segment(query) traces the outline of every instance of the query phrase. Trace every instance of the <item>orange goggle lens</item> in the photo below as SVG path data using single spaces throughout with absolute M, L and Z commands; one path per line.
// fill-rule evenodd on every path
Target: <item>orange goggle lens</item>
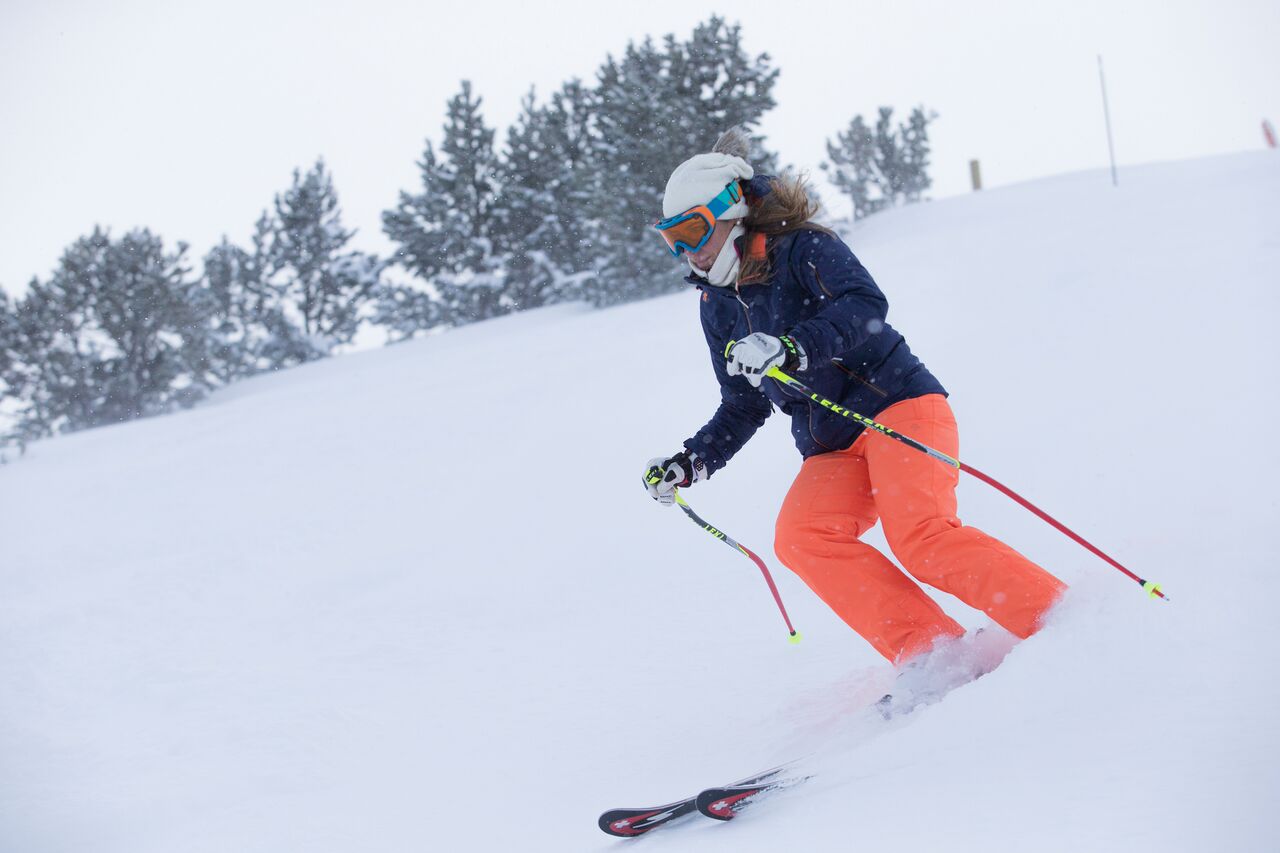
M 705 206 L 699 206 L 656 223 L 654 227 L 666 242 L 673 256 L 679 256 L 682 251 L 697 252 L 708 240 L 713 232 L 715 219 Z

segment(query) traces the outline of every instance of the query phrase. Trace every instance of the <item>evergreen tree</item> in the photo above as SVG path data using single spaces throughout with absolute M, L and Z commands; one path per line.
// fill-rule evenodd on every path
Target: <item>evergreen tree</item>
M 384 233 L 398 245 L 397 261 L 421 280 L 427 289 L 420 298 L 395 288 L 385 297 L 378 315 L 385 320 L 394 316 L 395 301 L 428 321 L 439 315 L 452 323 L 472 322 L 505 313 L 515 306 L 503 297 L 503 260 L 494 245 L 495 229 L 494 206 L 498 191 L 499 162 L 493 148 L 494 131 L 485 126 L 480 110 L 482 99 L 473 96 L 469 81 L 463 81 L 460 93 L 450 99 L 439 156 L 429 140 L 420 166 L 422 187 L 418 194 L 402 192 L 396 209 L 383 212 Z M 424 300 L 441 302 L 438 314 L 420 303 Z
M 548 156 L 546 133 L 546 111 L 536 107 L 532 90 L 521 102 L 521 112 L 508 132 L 507 150 L 501 161 L 501 182 L 503 189 L 492 211 L 494 236 L 505 251 L 505 294 L 516 311 L 545 305 L 552 297 L 557 281 L 546 254 L 546 248 L 555 235 L 547 232 L 558 222 L 549 187 L 557 169 Z
M 827 147 L 829 162 L 821 165 L 827 171 L 837 189 L 849 196 L 853 204 L 855 219 L 864 218 L 880 208 L 883 201 L 878 194 L 873 198 L 875 172 L 874 137 L 860 114 L 853 118 L 848 129 L 838 134 L 835 142 L 828 140 Z
M 591 292 L 595 279 L 597 266 L 594 261 L 593 228 L 587 218 L 596 183 L 597 172 L 593 159 L 595 149 L 598 94 L 575 78 L 553 95 L 547 109 L 547 156 L 553 165 L 558 164 L 561 170 L 550 184 L 552 219 L 548 230 L 556 236 L 546 242 L 546 251 L 560 278 L 557 293 L 561 299 L 581 299 Z
M 15 416 L 21 403 L 20 389 L 23 384 L 20 373 L 22 365 L 20 361 L 21 339 L 17 315 L 7 293 L 0 288 L 0 450 L 17 437 L 12 428 L 12 420 Z M 0 452 L 0 463 L 5 460 Z
M 522 103 L 522 112 L 508 134 L 507 150 L 502 161 L 501 183 L 503 188 L 494 218 L 498 241 L 506 253 L 506 295 L 516 311 L 580 296 L 583 272 L 591 267 L 583 249 L 583 222 L 579 214 L 585 207 L 586 197 L 579 179 L 590 150 L 589 126 L 591 119 L 590 93 L 577 81 L 571 81 L 544 106 L 535 106 L 532 91 Z
M 679 287 L 678 268 L 648 228 L 661 214 L 661 201 L 667 178 L 678 164 L 694 154 L 709 151 L 720 132 L 734 124 L 751 128 L 774 103 L 771 93 L 778 71 L 771 68 L 767 53 L 751 59 L 742 46 L 739 26 L 728 26 L 722 18 L 714 17 L 696 28 L 687 43 L 667 35 L 660 49 L 650 40 L 629 44 L 620 60 L 609 57 L 597 75 L 595 135 L 590 174 L 584 174 L 596 274 L 587 296 L 597 304 L 610 304 L 664 292 Z M 755 164 L 765 170 L 772 166 L 772 158 L 761 150 Z
M 26 438 L 127 420 L 192 404 L 212 385 L 206 354 L 209 303 L 185 263 L 186 244 L 166 253 L 161 240 L 144 229 L 132 231 L 116 242 L 105 231 L 99 230 L 69 246 L 48 283 L 35 280 L 10 315 L 8 339 L 12 353 L 5 382 L 19 397 L 19 434 Z
M 273 218 L 259 222 L 258 233 L 266 274 L 265 300 L 258 314 L 268 334 L 264 347 L 274 368 L 329 355 L 333 348 L 351 342 L 358 328 L 362 310 L 377 292 L 383 267 L 375 257 L 345 248 L 355 233 L 342 227 L 338 198 L 322 160 L 304 175 L 295 169 L 291 188 L 275 197 Z
M 0 465 L 5 461 L 4 448 L 14 440 L 10 421 L 16 411 L 18 400 L 13 383 L 17 340 L 16 331 L 16 319 L 7 293 L 0 287 Z
M 932 184 L 929 172 L 931 150 L 928 137 L 928 124 L 937 118 L 937 113 L 926 114 L 921 106 L 917 106 L 912 111 L 906 124 L 900 127 L 902 175 L 899 186 L 905 203 L 919 202 Z
M 875 128 L 874 139 L 874 173 L 877 179 L 882 208 L 899 204 L 904 166 L 897 138 L 892 123 L 892 115 L 893 111 L 891 107 L 881 107 Z
M 864 217 L 889 206 L 920 201 L 932 182 L 928 174 L 929 150 L 927 124 L 937 116 L 925 114 L 923 108 L 915 107 L 906 124 L 892 125 L 892 107 L 881 107 L 874 130 L 870 129 L 860 115 L 853 118 L 848 129 L 838 134 L 835 142 L 827 141 L 829 162 L 822 164 L 837 188 L 849 196 L 853 204 L 855 219 Z
M 0 405 L 11 396 L 12 387 L 10 379 L 14 369 L 18 341 L 17 322 L 10 299 L 6 291 L 0 288 Z M 4 410 L 0 408 L 0 416 Z
M 29 439 L 51 434 L 51 420 L 47 415 L 50 384 L 43 380 L 52 374 L 52 360 L 57 357 L 52 345 L 58 318 L 48 309 L 48 301 L 30 296 L 42 286 L 34 279 L 29 285 L 27 297 L 9 306 L 7 298 L 0 330 L 0 377 L 5 393 L 5 415 L 16 419 L 16 424 L 7 438 L 16 439 L 20 445 Z
M 663 55 L 649 38 L 639 45 L 629 43 L 620 61 L 610 57 L 597 76 L 597 141 L 586 188 L 591 226 L 587 236 L 597 270 L 587 297 L 600 306 L 646 297 L 675 288 L 678 267 L 647 232 L 649 225 L 661 217 L 661 198 L 666 179 L 676 164 L 694 153 L 710 149 L 709 132 L 692 144 L 689 138 L 691 128 L 674 96 Z
M 446 306 L 434 288 L 387 283 L 379 289 L 370 322 L 386 330 L 391 342 L 409 339 L 419 332 L 452 325 L 451 319 L 446 313 Z
M 266 251 L 272 228 L 272 220 L 264 213 L 257 223 L 253 237 L 253 251 L 247 251 L 233 244 L 225 237 L 207 253 L 203 260 L 204 276 L 209 296 L 215 307 L 211 320 L 209 360 L 212 372 L 224 383 L 289 364 L 304 361 L 307 350 L 300 335 L 288 324 L 278 293 L 269 287 Z
M 661 216 L 661 197 L 670 171 L 693 154 L 708 151 L 720 132 L 733 124 L 751 128 L 774 103 L 771 90 L 778 76 L 766 53 L 751 58 L 742 47 L 740 28 L 713 16 L 683 42 L 674 37 L 629 44 L 621 59 L 608 58 L 592 87 L 573 80 L 540 107 L 530 95 L 507 136 L 504 157 L 494 155 L 493 132 L 485 126 L 468 82 L 450 102 L 440 148 L 428 142 L 421 162 L 421 191 L 401 193 L 396 208 L 383 212 L 383 230 L 397 245 L 396 262 L 417 278 L 417 286 L 385 287 L 375 320 L 401 338 L 423 328 L 467 322 L 563 299 L 585 298 L 601 306 L 679 288 L 681 266 L 672 262 L 649 227 Z M 753 138 L 752 163 L 766 173 L 776 167 L 759 136 Z

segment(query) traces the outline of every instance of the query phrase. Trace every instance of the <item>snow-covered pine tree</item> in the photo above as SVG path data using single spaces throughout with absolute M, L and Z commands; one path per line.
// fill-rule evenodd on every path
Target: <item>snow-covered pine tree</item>
M 255 257 L 234 245 L 224 236 L 221 242 L 210 250 L 203 259 L 204 279 L 217 308 L 211 320 L 210 370 L 224 383 L 257 373 L 253 355 L 253 324 L 250 319 L 253 304 L 263 299 L 262 289 L 253 285 L 261 282 L 263 276 L 256 270 Z
M 893 108 L 881 106 L 874 131 L 874 153 L 876 172 L 884 206 L 893 206 L 901 202 L 904 177 L 904 164 L 898 137 L 892 123 Z
M 679 270 L 648 227 L 662 215 L 661 200 L 667 178 L 678 164 L 694 154 L 709 151 L 721 131 L 734 124 L 751 128 L 774 103 L 771 93 L 778 71 L 771 67 L 767 53 L 751 58 L 742 47 L 740 29 L 715 16 L 697 27 L 686 43 L 667 35 L 660 49 L 650 40 L 629 44 L 620 60 L 609 57 L 598 73 L 596 92 L 596 141 L 588 177 L 589 213 L 595 229 L 592 238 L 598 273 L 587 296 L 596 304 L 613 304 L 678 288 Z M 756 165 L 768 171 L 774 159 L 761 150 Z
M 4 462 L 3 449 L 18 437 L 12 433 L 13 420 L 20 405 L 19 388 L 20 377 L 18 373 L 20 337 L 17 317 L 8 293 L 0 287 L 0 462 Z
M 929 173 L 930 146 L 928 136 L 928 125 L 937 118 L 937 113 L 931 112 L 926 114 L 923 107 L 917 106 L 912 111 L 907 122 L 899 127 L 899 134 L 901 153 L 900 161 L 902 169 L 900 188 L 905 203 L 913 203 L 922 200 L 926 191 L 931 187 L 932 182 Z
M 922 107 L 915 108 L 906 123 L 893 127 L 891 107 L 880 107 L 875 129 L 869 128 L 860 114 L 854 117 L 847 130 L 838 133 L 835 141 L 827 140 L 829 162 L 822 164 L 839 190 L 849 196 L 853 204 L 855 219 L 862 218 L 889 206 L 919 201 L 932 182 L 928 174 L 929 146 L 926 126 L 936 115 L 925 113 Z
M 14 313 L 11 301 L 6 291 L 0 286 L 0 406 L 11 396 L 11 388 L 10 377 L 14 367 L 17 348 L 17 319 Z
M 548 213 L 543 247 L 551 267 L 559 279 L 554 288 L 557 300 L 582 299 L 595 270 L 591 240 L 592 228 L 583 226 L 584 212 L 589 209 L 592 183 L 590 179 L 596 116 L 595 93 L 578 79 L 573 79 L 552 96 L 544 111 L 543 134 L 545 157 L 558 167 L 547 185 L 552 206 Z
M 363 308 L 370 303 L 380 284 L 382 265 L 376 257 L 346 248 L 355 232 L 342 227 L 338 197 L 322 159 L 304 175 L 295 168 L 291 187 L 274 199 L 274 216 L 267 222 L 259 221 L 259 237 L 263 241 L 267 289 L 271 292 L 262 318 L 269 326 L 275 324 L 277 309 L 284 324 L 267 331 L 272 334 L 263 347 L 275 368 L 327 356 L 335 347 L 350 343 L 357 331 Z M 269 236 L 260 232 L 269 223 Z
M 174 252 L 165 251 L 161 239 L 145 229 L 133 230 L 116 242 L 102 228 L 68 246 L 48 282 L 34 280 L 11 314 L 9 339 L 15 355 L 5 380 L 19 400 L 18 434 L 30 438 L 131 419 L 189 405 L 200 398 L 213 382 L 207 367 L 205 333 L 210 305 L 186 264 L 186 245 L 180 243 Z
M 203 260 L 204 278 L 209 296 L 215 307 L 211 318 L 209 358 L 211 371 L 224 383 L 305 360 L 308 349 L 301 334 L 288 323 L 282 302 L 282 295 L 268 285 L 266 246 L 272 231 L 272 219 L 264 212 L 255 226 L 252 251 L 247 251 L 233 244 L 225 237 L 207 253 Z
M 838 133 L 835 141 L 827 140 L 828 162 L 822 163 L 822 169 L 827 172 L 836 188 L 849 197 L 853 205 L 854 219 L 861 219 L 879 209 L 883 202 L 877 187 L 873 186 L 876 170 L 874 152 L 874 137 L 861 115 L 856 115 L 846 130 Z
M 18 443 L 52 433 L 51 419 L 47 415 L 47 399 L 57 386 L 46 381 L 54 373 L 56 354 L 52 345 L 58 319 L 48 299 L 30 298 L 42 286 L 33 278 L 25 296 L 13 303 L 5 313 L 0 334 L 0 367 L 5 395 L 5 415 L 13 421 L 5 438 Z
M 596 76 L 596 135 L 589 168 L 581 174 L 588 203 L 583 213 L 596 272 L 585 295 L 596 305 L 614 304 L 670 291 L 678 282 L 678 267 L 662 250 L 656 238 L 647 233 L 649 225 L 661 217 L 661 197 L 666 178 L 682 158 L 673 152 L 682 147 L 685 157 L 706 147 L 689 147 L 689 126 L 673 95 L 673 88 L 666 76 L 667 60 L 648 37 L 641 44 L 629 43 L 620 59 L 609 57 Z M 709 133 L 693 144 L 709 146 Z
M 0 288 L 0 464 L 5 461 L 4 448 L 17 438 L 12 432 L 12 421 L 20 403 L 15 383 L 18 347 L 17 319 L 7 292 Z
M 420 166 L 422 185 L 420 193 L 401 192 L 397 208 L 383 212 L 383 231 L 398 245 L 397 262 L 420 279 L 424 289 L 418 297 L 394 287 L 384 295 L 378 316 L 382 323 L 395 322 L 397 307 L 407 308 L 424 322 L 435 319 L 436 312 L 416 303 L 435 301 L 440 303 L 439 317 L 452 324 L 471 322 L 505 313 L 513 308 L 512 302 L 503 298 L 503 259 L 495 247 L 493 209 L 498 190 L 499 163 L 493 148 L 494 131 L 485 126 L 480 110 L 482 99 L 473 96 L 470 81 L 463 81 L 460 93 L 450 99 L 439 156 L 429 140 Z M 400 322 L 400 332 L 413 331 Z
M 708 21 L 696 27 L 687 42 L 680 45 L 671 34 L 665 38 L 666 50 L 671 59 L 671 76 L 678 84 L 683 97 L 701 105 L 701 109 L 687 117 L 696 125 L 711 122 L 713 140 L 728 128 L 737 126 L 748 130 L 759 123 L 762 116 L 776 105 L 771 91 L 780 72 L 771 66 L 769 55 L 765 52 L 752 59 L 743 48 L 740 25 L 729 26 L 723 18 L 712 16 Z M 776 155 L 765 147 L 763 135 L 751 134 L 750 154 L 747 159 L 759 173 L 777 173 Z M 694 135 L 701 134 L 699 128 L 694 130 Z
M 534 93 L 530 91 L 521 102 L 521 112 L 508 132 L 506 150 L 501 160 L 501 182 L 503 189 L 492 210 L 494 238 L 505 251 L 505 294 L 516 311 L 542 306 L 554 298 L 558 278 L 546 250 L 561 236 L 559 226 L 564 221 L 555 206 L 554 186 L 565 167 L 553 160 L 547 128 L 547 110 L 535 105 Z
M 589 152 L 590 94 L 578 81 L 571 81 L 544 106 L 536 106 L 532 92 L 524 99 L 519 117 L 509 130 L 506 151 L 502 159 L 501 194 L 494 209 L 494 233 L 506 256 L 505 296 L 517 311 L 580 296 L 581 282 L 591 268 L 591 256 L 586 246 L 581 211 L 585 209 L 585 195 L 578 179 Z

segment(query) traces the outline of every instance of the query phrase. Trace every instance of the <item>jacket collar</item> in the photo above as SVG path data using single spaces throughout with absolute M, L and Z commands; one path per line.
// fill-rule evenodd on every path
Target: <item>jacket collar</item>
M 768 237 L 763 234 L 743 234 L 735 240 L 734 246 L 740 258 L 755 260 L 766 257 L 768 249 Z M 732 289 L 727 286 L 723 287 L 716 287 L 710 284 L 706 278 L 691 271 L 683 280 L 687 283 L 713 290 L 725 290 Z M 768 284 L 769 280 L 742 282 L 742 284 Z

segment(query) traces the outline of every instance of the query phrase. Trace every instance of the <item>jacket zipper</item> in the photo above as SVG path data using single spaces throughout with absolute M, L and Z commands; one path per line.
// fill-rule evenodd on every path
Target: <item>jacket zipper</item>
M 840 360 L 832 359 L 831 363 L 839 369 L 866 386 L 882 397 L 888 397 L 889 393 L 847 367 Z M 826 287 L 816 266 L 810 263 L 816 281 L 819 287 L 828 298 L 835 299 L 834 294 Z M 811 437 L 819 445 L 830 448 L 818 439 L 813 430 L 813 410 L 811 404 L 809 416 L 809 428 Z
M 828 446 L 818 439 L 817 435 L 813 434 L 813 400 L 804 400 L 805 409 L 809 409 L 809 438 L 813 439 L 814 443 L 827 448 L 827 450 L 835 450 L 835 448 Z M 737 282 L 733 282 L 733 296 L 737 297 L 737 304 L 742 305 L 742 312 L 746 317 L 746 330 L 751 333 L 751 315 L 750 311 L 746 310 L 746 302 L 742 301 L 742 293 Z M 813 271 L 817 274 L 817 269 Z
M 870 381 L 866 379 L 840 362 L 833 359 L 832 364 L 852 378 L 863 384 L 882 397 L 889 397 L 888 392 L 882 389 Z
M 817 269 L 816 265 L 811 262 L 809 264 L 812 270 L 816 281 L 820 289 L 825 293 L 827 297 L 834 299 L 834 295 L 830 290 L 826 288 Z
M 868 387 L 873 391 L 883 397 L 889 397 L 888 392 L 880 388 L 873 383 L 852 370 L 846 367 L 840 362 L 833 359 L 832 363 L 845 373 Z M 810 263 L 812 269 L 816 280 L 821 290 L 830 298 L 834 298 L 834 296 L 826 287 L 821 278 L 816 266 Z
M 735 281 L 734 289 L 735 297 L 743 309 L 748 328 L 750 334 L 753 330 L 749 315 L 748 306 L 742 298 L 740 292 L 739 283 Z
M 814 410 L 812 401 L 806 399 L 804 402 L 808 411 L 807 412 L 808 427 L 811 438 L 816 444 L 828 450 L 834 450 L 816 437 L 813 428 L 813 418 Z M 739 287 L 739 283 L 735 282 L 734 291 L 735 297 L 743 309 L 748 328 L 749 334 L 753 331 L 749 313 L 748 306 L 742 298 Z M 821 283 L 819 279 L 820 287 Z
M 814 410 L 812 402 L 807 403 L 808 409 L 808 426 L 811 438 L 815 443 L 828 450 L 834 450 L 834 449 L 817 438 L 813 426 L 813 416 Z

